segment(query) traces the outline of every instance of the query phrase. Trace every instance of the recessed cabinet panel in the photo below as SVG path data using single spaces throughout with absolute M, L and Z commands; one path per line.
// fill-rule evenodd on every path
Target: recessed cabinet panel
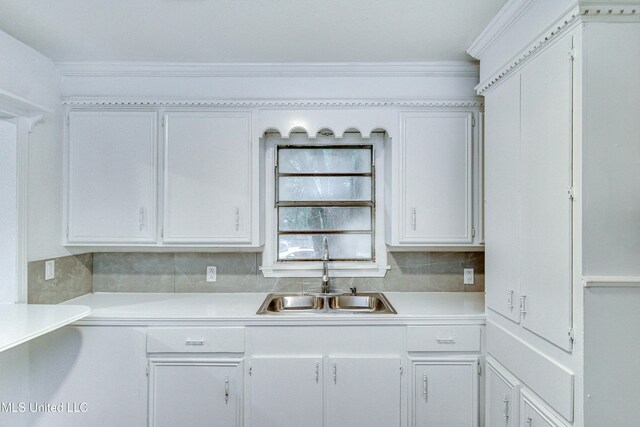
M 486 394 L 486 421 L 484 425 L 494 427 L 513 427 L 518 426 L 519 422 L 518 415 L 519 395 L 518 393 L 519 387 L 514 377 L 509 374 L 506 370 L 489 358 L 487 359 Z
M 569 53 L 572 47 L 572 36 L 562 38 L 523 69 L 521 74 L 522 112 L 522 130 L 520 170 L 522 186 L 521 193 L 521 247 L 519 260 L 521 275 L 521 320 L 524 327 L 566 350 L 572 349 L 569 334 L 572 324 L 572 202 L 571 196 L 572 178 L 572 62 Z
M 394 357 L 330 357 L 327 361 L 327 366 L 325 378 L 327 382 L 325 386 L 327 403 L 326 408 L 327 426 L 399 427 L 401 423 L 401 359 Z
M 478 386 L 477 359 L 466 359 L 464 360 L 423 360 L 414 362 L 413 427 L 478 427 Z
M 238 409 L 242 394 L 242 370 L 238 363 L 229 363 L 201 360 L 157 360 L 150 363 L 149 425 L 153 427 L 174 427 L 179 426 L 202 427 L 229 427 L 238 426 L 240 417 Z
M 157 199 L 157 120 L 154 112 L 75 111 L 69 114 L 67 197 L 67 243 L 72 244 L 134 244 L 155 243 L 157 232 L 156 221 Z
M 165 115 L 165 166 L 164 201 L 164 221 L 163 242 L 171 244 L 251 244 L 251 117 L 250 113 L 228 113 L 172 112 Z
M 521 392 L 520 402 L 521 412 L 520 427 L 566 427 L 566 424 L 564 423 L 547 409 L 543 405 L 540 401 L 527 391 L 523 390 Z
M 248 426 L 253 427 L 322 427 L 324 402 L 323 397 L 323 357 L 256 357 L 251 360 L 250 364 L 251 372 L 249 377 L 250 387 Z
M 472 133 L 473 114 L 469 112 L 418 112 L 401 114 L 401 132 L 399 169 L 401 178 L 400 191 L 401 214 L 399 217 L 401 234 L 399 244 L 473 244 L 472 227 Z
M 485 300 L 487 307 L 516 322 L 519 322 L 519 293 L 520 289 L 519 258 L 515 256 L 520 250 L 519 238 L 520 232 L 520 210 L 519 206 L 520 192 L 520 109 L 520 76 L 518 74 L 511 77 L 486 95 L 486 131 L 484 181 L 485 185 L 485 275 L 487 283 Z

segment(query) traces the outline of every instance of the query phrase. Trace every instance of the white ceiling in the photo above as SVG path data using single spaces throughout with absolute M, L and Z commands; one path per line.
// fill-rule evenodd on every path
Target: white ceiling
M 0 28 L 11 35 L 56 61 L 113 61 L 222 62 L 328 62 L 354 61 L 363 62 L 457 60 L 472 59 L 464 52 L 507 0 L 0 0 Z

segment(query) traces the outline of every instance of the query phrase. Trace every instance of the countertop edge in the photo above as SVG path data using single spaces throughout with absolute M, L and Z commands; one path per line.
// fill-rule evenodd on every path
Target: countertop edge
M 54 321 L 49 322 L 43 320 L 41 326 L 37 326 L 23 334 L 4 342 L 0 342 L 0 352 L 5 351 L 24 343 L 39 337 L 60 328 L 78 321 L 93 313 L 91 307 L 80 305 L 67 305 L 63 306 L 55 305 L 36 305 L 30 306 L 25 304 L 25 309 L 28 313 L 23 313 L 21 317 L 25 315 L 29 315 L 28 311 L 33 307 L 33 316 L 37 316 L 42 309 L 46 307 L 50 313 L 57 311 L 71 311 L 68 309 L 75 309 L 79 310 L 72 314 L 60 317 Z M 22 320 L 19 318 L 15 318 L 16 321 Z M 12 321 L 10 317 L 7 321 Z

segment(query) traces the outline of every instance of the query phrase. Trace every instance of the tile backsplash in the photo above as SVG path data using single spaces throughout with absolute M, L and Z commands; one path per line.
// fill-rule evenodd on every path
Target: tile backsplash
M 44 260 L 29 262 L 29 303 L 57 303 L 90 292 L 259 292 L 298 291 L 319 286 L 319 278 L 264 278 L 259 269 L 262 254 L 250 253 L 151 253 L 127 252 L 123 253 L 96 253 L 65 257 L 56 259 L 56 278 L 49 281 L 44 281 Z M 384 278 L 333 278 L 334 287 L 345 289 L 355 286 L 360 290 L 429 292 L 438 291 L 455 292 L 484 291 L 484 252 L 389 252 L 388 262 L 391 268 Z M 475 268 L 475 285 L 463 285 L 463 268 Z M 206 282 L 206 266 L 217 265 L 217 282 Z
M 319 278 L 264 278 L 259 269 L 262 254 L 246 253 L 95 253 L 93 285 L 95 292 L 250 292 L 295 291 L 319 285 Z M 484 254 L 477 252 L 398 252 L 389 254 L 390 269 L 385 278 L 333 278 L 334 286 L 346 289 L 354 285 L 362 290 L 375 289 L 383 291 L 484 291 Z M 475 286 L 463 285 L 463 268 L 475 268 Z M 206 282 L 206 266 L 217 265 L 217 282 Z
M 33 304 L 55 304 L 92 292 L 93 254 L 89 253 L 87 254 L 75 255 L 56 258 L 55 261 L 54 278 L 49 280 L 45 280 L 45 260 L 35 261 L 28 263 L 28 303 Z

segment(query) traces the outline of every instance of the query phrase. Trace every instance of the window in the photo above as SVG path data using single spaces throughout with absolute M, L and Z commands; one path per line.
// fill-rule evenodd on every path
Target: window
M 375 261 L 375 161 L 373 145 L 277 145 L 276 150 L 275 179 L 275 199 L 277 230 L 277 262 L 319 261 L 322 257 L 323 238 L 327 237 L 331 261 Z

